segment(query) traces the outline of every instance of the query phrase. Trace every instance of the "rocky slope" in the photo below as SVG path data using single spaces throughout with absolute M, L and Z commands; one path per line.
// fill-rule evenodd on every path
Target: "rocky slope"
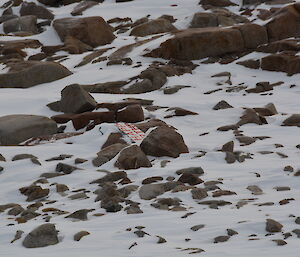
M 96 0 L 92 1 L 70 0 L 4 0 L 0 6 L 0 146 L 0 256 L 7 256 L 129 256 L 182 256 L 193 254 L 208 256 L 297 256 L 300 233 L 299 185 L 300 169 L 299 163 L 300 145 L 299 141 L 300 113 L 298 102 L 300 71 L 300 3 L 292 0 L 172 0 Z M 128 134 L 121 132 L 118 123 L 129 123 L 145 133 L 135 142 Z

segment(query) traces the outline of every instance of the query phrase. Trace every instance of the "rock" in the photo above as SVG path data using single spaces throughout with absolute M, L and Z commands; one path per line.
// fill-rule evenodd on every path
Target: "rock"
M 15 155 L 12 159 L 12 161 L 14 161 L 26 159 L 37 159 L 37 157 L 31 154 L 17 154 L 19 155 Z
M 94 98 L 79 85 L 77 84 L 73 84 L 66 87 L 61 91 L 61 95 L 60 108 L 64 113 L 80 113 L 94 110 L 96 108 L 97 104 L 97 103 Z
M 127 173 L 124 171 L 118 171 L 116 172 L 108 173 L 108 174 L 101 178 L 93 181 L 90 184 L 96 183 L 101 184 L 108 182 L 113 182 L 123 179 L 127 178 Z
M 32 34 L 36 34 L 38 33 L 37 22 L 37 17 L 33 15 L 26 15 L 28 16 L 24 16 L 8 20 L 3 23 L 3 29 L 6 34 L 11 33 L 23 32 L 27 32 Z
M 236 139 L 240 142 L 241 146 L 249 145 L 257 141 L 256 140 L 256 139 L 251 137 L 245 136 L 237 136 Z
M 88 231 L 79 231 L 81 232 L 77 232 L 74 236 L 74 238 L 73 236 L 74 241 L 80 241 L 82 237 L 86 236 L 90 234 Z
M 116 167 L 127 170 L 130 169 L 137 169 L 141 167 L 152 167 L 151 163 L 143 152 L 140 147 L 136 145 L 132 145 L 132 146 L 127 147 L 121 151 L 119 156 L 115 164 Z
M 177 175 L 188 174 L 190 174 L 198 176 L 204 174 L 204 170 L 200 167 L 188 167 L 190 168 L 186 168 L 178 170 L 176 172 Z
M 228 103 L 225 101 L 223 100 L 219 102 L 213 107 L 213 110 L 217 110 L 224 109 L 233 108 L 233 106 L 232 106 Z
M 157 245 L 158 244 L 166 243 L 167 242 L 166 239 L 160 236 L 155 236 L 158 237 Z
M 142 183 L 143 184 L 151 184 L 156 182 L 164 180 L 163 179 L 163 178 L 159 176 L 152 176 L 154 177 L 149 177 L 143 180 Z
M 102 149 L 101 151 L 97 153 L 97 157 L 92 161 L 94 166 L 99 167 L 105 163 L 109 161 L 115 157 L 120 151 L 126 147 L 127 147 L 127 144 L 120 143 L 116 143 L 116 144 L 111 145 Z
M 56 229 L 54 224 L 47 223 L 49 224 L 45 224 L 41 225 L 29 233 L 25 238 L 23 242 L 23 246 L 27 248 L 33 248 L 44 247 L 57 244 L 59 242 L 57 236 L 58 232 Z
M 111 43 L 115 38 L 113 33 L 113 29 L 106 23 L 102 17 L 86 17 L 84 18 L 65 18 L 54 20 L 53 26 L 62 41 L 65 41 L 66 36 L 71 36 L 83 42 L 84 43 L 93 47 L 97 47 L 103 45 Z M 80 31 L 80 33 L 77 32 Z
M 272 16 L 272 20 L 270 21 L 265 25 L 267 29 L 270 42 L 275 41 L 286 38 L 295 37 L 299 36 L 300 34 L 300 18 L 299 20 L 300 14 L 300 4 L 299 2 L 291 5 L 286 6 L 281 9 Z
M 148 69 L 142 72 L 138 77 L 140 80 L 135 83 L 131 84 L 128 88 L 122 89 L 122 92 L 128 94 L 137 94 L 149 92 L 160 89 L 167 81 L 167 77 L 166 77 L 165 73 L 155 68 L 148 68 Z
M 82 210 L 78 210 L 65 217 L 65 218 L 69 218 L 81 220 L 83 221 L 88 219 L 87 217 L 87 213 L 88 213 L 95 210 L 96 209 L 80 209 Z
M 192 231 L 197 231 L 205 227 L 205 225 L 204 224 L 201 224 L 193 226 L 190 228 Z
M 224 152 L 229 152 L 233 153 L 234 147 L 234 142 L 232 141 L 230 141 L 228 142 L 222 146 L 221 151 Z
M 154 156 L 159 157 L 163 156 L 167 156 L 176 158 L 182 153 L 188 153 L 188 149 L 184 142 L 184 141 L 181 135 L 171 128 L 167 127 L 159 127 L 150 132 L 150 134 L 141 142 L 141 148 L 145 154 Z
M 229 53 L 242 51 L 244 48 L 244 44 L 242 36 L 239 30 L 235 29 L 227 28 L 223 29 L 213 28 L 207 28 L 203 29 L 202 28 L 198 29 L 190 29 L 179 32 L 172 38 L 162 43 L 159 48 L 152 51 L 148 56 L 155 57 L 160 57 L 166 59 L 175 58 L 173 59 L 190 60 L 196 60 L 207 57 L 211 57 L 223 55 Z
M 155 34 L 163 33 L 177 30 L 172 24 L 169 20 L 158 18 L 159 19 L 149 21 L 147 22 L 134 27 L 131 32 L 130 35 L 133 36 L 137 36 L 141 37 L 150 35 Z
M 10 69 L 8 73 L 4 73 L 0 74 L 0 88 L 26 88 L 34 86 L 39 84 L 46 83 L 58 80 L 72 74 L 67 68 L 58 63 L 50 62 L 28 61 L 20 62 L 14 64 L 10 64 Z
M 199 4 L 204 5 L 202 6 L 209 5 L 207 6 L 223 7 L 235 6 L 237 5 L 229 0 L 201 0 Z
M 76 166 L 73 166 L 68 164 L 62 163 L 58 163 L 55 170 L 57 172 L 61 172 L 65 174 L 70 174 L 74 171 L 78 169 Z
M 51 12 L 46 8 L 40 5 L 36 5 L 35 3 L 31 2 L 23 2 L 21 6 L 20 12 L 20 16 L 34 15 L 35 16 L 40 19 L 46 19 L 53 20 L 54 18 L 54 16 L 52 12 Z
M 59 193 L 61 193 L 69 190 L 68 186 L 64 184 L 56 184 L 56 191 Z
M 292 115 L 288 118 L 283 121 L 282 126 L 295 126 L 300 127 L 300 114 L 294 114 Z
M 283 240 L 280 239 L 276 240 L 276 239 L 271 241 L 275 242 L 278 246 L 282 246 L 287 244 L 287 242 Z
M 259 115 L 264 116 L 272 116 L 278 114 L 277 110 L 274 104 L 272 103 L 270 103 L 266 105 L 262 108 L 254 108 L 254 109 Z
M 150 200 L 157 197 L 157 196 L 161 195 L 165 192 L 165 188 L 164 184 L 148 184 L 146 185 L 142 185 L 139 191 L 139 195 L 141 199 L 148 200 Z
M 157 119 L 152 119 L 148 120 L 148 121 L 136 124 L 134 125 L 137 127 L 145 133 L 149 130 L 147 129 L 158 127 L 171 127 L 168 124 L 161 120 Z
M 266 231 L 272 233 L 277 232 L 281 232 L 283 225 L 276 221 L 272 219 L 267 219 L 266 224 Z
M 177 93 L 178 91 L 184 88 L 190 87 L 191 86 L 178 85 L 174 85 L 176 86 L 164 88 L 163 93 L 169 95 Z
M 22 142 L 33 137 L 44 135 L 50 135 L 55 134 L 57 130 L 57 126 L 55 122 L 48 118 L 47 117 L 31 115 L 9 115 L 7 116 L 0 117 L 0 145 L 17 145 Z
M 169 118 L 177 116 L 181 116 L 194 115 L 198 115 L 198 113 L 194 112 L 178 107 L 171 107 L 173 108 L 169 108 L 165 111 L 173 113 L 164 117 L 165 118 Z
M 114 144 L 120 143 L 121 144 L 126 144 L 125 140 L 122 139 L 122 134 L 117 132 L 115 133 L 111 133 L 108 137 L 106 141 L 102 146 L 101 149 L 103 149 Z
M 231 164 L 235 162 L 236 161 L 236 157 L 234 153 L 232 152 L 225 152 L 225 161 L 229 164 Z
M 25 231 L 19 230 L 17 230 L 13 240 L 10 242 L 13 243 L 21 238 L 24 232 Z
M 231 236 L 239 234 L 238 233 L 238 232 L 232 229 L 226 229 L 228 236 Z
M 87 193 L 81 192 L 79 193 L 78 193 L 68 196 L 69 199 L 73 200 L 84 199 L 88 199 L 89 197 L 85 194 Z
M 300 57 L 282 53 L 278 53 L 280 54 L 274 54 L 266 56 L 261 59 L 261 67 L 263 70 L 272 71 L 278 71 L 285 72 L 290 76 L 294 75 L 295 74 L 300 73 Z
M 49 189 L 43 189 L 43 188 L 39 186 L 31 185 L 33 186 L 23 187 L 19 189 L 20 193 L 26 195 L 27 197 L 26 201 L 31 201 L 42 198 L 46 197 L 49 193 Z
M 117 212 L 123 209 L 122 205 L 119 204 L 119 200 L 114 198 L 107 198 L 101 201 L 101 208 L 103 208 L 108 212 Z
M 201 188 L 196 188 L 191 190 L 192 198 L 196 200 L 200 200 L 206 198 L 208 195 L 206 190 Z
M 195 13 L 191 22 L 190 27 L 191 28 L 201 28 L 212 27 L 216 27 L 219 25 L 217 15 L 216 15 L 213 13 L 207 13 L 201 12 L 199 13 Z
M 179 179 L 177 180 L 183 183 L 186 183 L 190 185 L 196 185 L 204 182 L 203 180 L 192 174 L 187 173 L 183 173 Z
M 69 36 L 69 35 L 65 37 L 65 42 L 64 40 L 65 45 L 62 49 L 62 50 L 67 51 L 71 54 L 80 54 L 88 51 L 92 51 L 93 49 L 92 47 L 86 44 L 72 36 Z
M 225 242 L 229 240 L 230 236 L 219 236 L 215 238 L 214 239 L 214 243 L 216 243 Z
M 248 68 L 255 69 L 259 69 L 260 67 L 260 60 L 248 59 L 248 60 L 237 62 L 237 64 L 241 65 Z
M 78 5 L 77 4 L 74 8 L 71 13 L 72 16 L 75 16 L 82 15 L 83 12 L 88 9 L 93 7 L 94 6 L 98 4 L 98 2 L 96 1 L 82 1 L 84 2 L 80 2 Z
M 16 216 L 20 214 L 24 211 L 24 208 L 21 206 L 16 206 L 9 210 L 7 214 L 10 215 Z
M 144 120 L 144 113 L 142 108 L 140 105 L 136 104 L 137 105 L 130 105 L 126 107 L 122 110 L 118 111 L 116 115 L 116 121 L 121 122 L 119 121 L 131 123 L 139 122 Z
M 247 187 L 248 190 L 252 192 L 253 195 L 261 195 L 263 194 L 263 190 L 257 186 L 255 185 L 251 185 Z
M 236 125 L 240 126 L 245 124 L 252 123 L 260 125 L 264 124 L 267 121 L 263 121 L 261 118 L 253 109 L 247 108 L 244 112 L 242 116 L 241 115 L 240 120 Z

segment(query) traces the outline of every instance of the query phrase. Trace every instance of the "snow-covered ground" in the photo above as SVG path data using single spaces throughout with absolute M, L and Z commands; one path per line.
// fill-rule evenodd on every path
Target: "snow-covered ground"
M 0 163 L 4 169 L 0 174 L 0 204 L 17 203 L 25 207 L 30 204 L 18 189 L 29 185 L 40 177 L 42 173 L 55 171 L 57 161 L 47 162 L 46 159 L 63 154 L 69 154 L 74 156 L 62 162 L 73 165 L 76 158 L 83 158 L 89 161 L 77 166 L 83 170 L 75 170 L 72 174 L 48 179 L 49 196 L 41 209 L 51 207 L 71 212 L 81 209 L 97 209 L 88 214 L 88 220 L 76 222 L 58 215 L 52 215 L 51 221 L 59 231 L 60 244 L 43 248 L 27 249 L 22 246 L 22 239 L 10 244 L 17 230 L 23 230 L 26 234 L 39 225 L 44 223 L 44 214 L 23 224 L 17 224 L 13 216 L 7 215 L 7 211 L 0 213 L 0 256 L 27 257 L 32 256 L 49 257 L 53 256 L 72 257 L 86 256 L 91 257 L 101 256 L 114 257 L 186 256 L 199 248 L 204 250 L 201 255 L 211 257 L 226 256 L 231 257 L 276 256 L 299 257 L 299 239 L 294 233 L 286 239 L 287 245 L 279 246 L 271 240 L 284 238 L 283 234 L 300 228 L 294 221 L 300 214 L 299 200 L 300 190 L 299 178 L 282 169 L 289 164 L 297 171 L 300 167 L 300 149 L 295 146 L 300 144 L 299 127 L 282 127 L 281 122 L 291 114 L 300 113 L 299 98 L 300 91 L 299 87 L 300 75 L 288 76 L 284 73 L 248 69 L 235 63 L 225 64 L 203 64 L 198 61 L 193 62 L 199 65 L 192 73 L 168 78 L 168 82 L 164 87 L 179 85 L 190 85 L 173 95 L 164 95 L 162 90 L 136 95 L 92 94 L 97 102 L 116 102 L 128 97 L 135 97 L 153 100 L 155 106 L 180 107 L 200 114 L 195 115 L 165 119 L 166 113 L 164 108 L 151 113 L 152 117 L 161 119 L 178 129 L 189 149 L 190 153 L 181 155 L 175 159 L 164 157 L 158 158 L 150 157 L 153 167 L 126 171 L 134 185 L 140 185 L 143 179 L 154 176 L 161 176 L 165 179 L 169 176 L 175 176 L 175 171 L 187 167 L 202 167 L 205 173 L 200 177 L 205 181 L 219 180 L 223 184 L 217 184 L 221 189 L 233 191 L 237 194 L 213 198 L 211 191 L 205 200 L 226 200 L 233 204 L 214 209 L 199 204 L 193 199 L 189 190 L 176 193 L 167 192 L 160 197 L 179 197 L 187 211 L 169 211 L 156 209 L 149 205 L 155 200 L 141 200 L 137 192 L 133 192 L 127 199 L 139 202 L 144 213 L 127 215 L 125 211 L 114 213 L 106 213 L 100 206 L 99 202 L 94 202 L 97 185 L 88 183 L 105 175 L 90 163 L 111 132 L 118 132 L 115 124 L 101 124 L 79 136 L 68 138 L 51 143 L 28 147 L 22 146 L 0 147 L 0 152 L 8 161 Z M 74 68 L 88 53 L 77 55 L 69 55 L 67 60 L 61 63 L 75 74 L 60 80 L 26 89 L 0 89 L 0 116 L 11 114 L 31 114 L 49 116 L 57 115 L 45 105 L 60 99 L 60 92 L 66 86 L 73 83 L 90 84 L 127 79 L 138 74 L 149 66 L 154 59 L 142 57 L 144 50 L 156 47 L 169 36 L 167 35 L 137 48 L 128 55 L 135 62 L 141 62 L 142 66 L 138 68 L 118 65 L 106 66 L 106 62 L 96 63 Z M 194 13 L 203 10 L 198 4 L 199 0 L 137 0 L 130 2 L 116 4 L 114 0 L 107 0 L 102 3 L 84 12 L 83 17 L 94 16 L 101 16 L 106 20 L 116 17 L 129 17 L 135 20 L 150 14 L 153 19 L 165 14 L 172 15 L 178 20 L 173 24 L 178 28 L 186 29 Z M 219 132 L 217 128 L 226 125 L 236 123 L 243 112 L 243 107 L 262 107 L 268 103 L 274 103 L 279 114 L 267 118 L 268 124 L 259 126 L 255 124 L 246 124 L 240 128 L 244 135 L 253 137 L 264 136 L 271 137 L 246 146 L 240 146 L 231 131 Z M 211 76 L 224 71 L 230 72 L 233 87 L 242 83 L 252 89 L 257 82 L 266 81 L 273 83 L 283 80 L 284 84 L 274 88 L 271 95 L 245 94 L 244 90 L 237 92 L 225 92 L 227 77 L 210 78 Z M 235 151 L 241 151 L 252 154 L 252 158 L 240 163 L 226 164 L 224 153 L 217 151 L 225 143 L 232 140 L 235 142 Z M 85 188 L 89 199 L 73 200 L 56 192 L 54 183 L 67 184 L 71 191 Z M 54 45 L 62 43 L 52 27 L 44 32 L 27 38 L 37 39 L 45 45 Z M 116 47 L 106 53 L 108 55 L 120 47 L 135 42 L 133 37 L 127 33 L 119 34 L 111 46 Z M 265 224 L 268 217 L 283 224 L 283 232 L 266 235 Z M 55 14 L 55 18 L 71 17 L 70 13 L 76 4 L 55 8 L 48 8 Z M 11 162 L 12 156 L 25 153 L 37 156 L 42 165 L 33 164 L 29 159 Z M 223 243 L 212 243 L 215 237 L 225 234 L 230 227 L 239 233 Z M 231 104 L 234 108 L 216 111 L 212 109 L 222 99 Z M 89 235 L 77 242 L 73 240 L 73 235 L 80 230 L 90 231 Z M 262 195 L 254 195 L 246 188 L 250 185 L 258 185 L 263 191 Z M 143 230 L 149 234 L 139 239 L 134 233 L 136 226 L 145 226 Z M 117 171 L 113 160 L 99 168 L 102 170 Z M 238 60 L 262 57 L 264 53 L 252 53 Z M 291 191 L 275 191 L 276 186 L 289 186 Z M 192 232 L 191 226 L 205 224 L 205 228 Z M 287 205 L 280 205 L 279 200 L 294 198 Z M 157 244 L 158 236 L 165 238 L 167 243 Z M 237 203 L 243 199 L 247 204 L 237 209 Z M 211 94 L 203 93 L 219 88 L 225 89 Z M 170 160 L 163 169 L 160 164 L 162 160 Z M 267 202 L 274 202 L 272 206 L 257 206 Z M 1 37 L 1 40 L 12 40 L 18 37 Z M 74 131 L 70 121 L 66 131 Z M 187 218 L 181 218 L 188 212 L 195 213 Z M 275 153 L 264 155 L 259 151 L 271 151 Z M 288 158 L 281 158 L 276 152 L 284 153 Z M 202 157 L 197 157 L 200 151 L 208 152 Z M 240 10 L 238 6 L 229 9 L 236 12 Z M 283 144 L 282 148 L 275 148 L 275 144 Z M 92 216 L 96 213 L 103 213 L 103 216 Z M 15 7 L 13 12 L 18 12 L 19 7 Z M 151 115 L 146 109 L 144 114 Z M 99 126 L 104 134 L 99 133 Z M 136 241 L 136 246 L 129 248 Z M 293 83 L 297 87 L 290 88 Z

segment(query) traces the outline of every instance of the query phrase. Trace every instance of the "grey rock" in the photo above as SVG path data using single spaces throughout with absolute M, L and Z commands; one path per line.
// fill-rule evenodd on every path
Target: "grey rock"
M 35 3 L 31 2 L 23 2 L 23 3 L 20 10 L 20 15 L 22 16 L 33 15 L 40 19 L 46 19 L 53 20 L 54 18 L 54 16 L 52 12 L 51 12 L 46 8 L 40 5 L 36 5 Z
M 10 115 L 6 116 L 0 117 L 0 145 L 16 145 L 30 138 L 39 136 L 44 135 L 50 135 L 56 133 L 57 129 L 57 126 L 55 122 L 47 117 L 31 115 Z
M 214 239 L 214 243 L 216 243 L 225 242 L 229 240 L 230 236 L 219 236 L 215 238 Z
M 69 218 L 76 219 L 84 221 L 88 219 L 87 216 L 88 213 L 95 210 L 96 209 L 80 209 L 82 210 L 78 210 L 65 217 L 65 218 Z
M 54 224 L 45 224 L 41 225 L 29 233 L 25 238 L 23 242 L 23 246 L 27 248 L 33 248 L 44 247 L 57 244 L 59 242 L 58 239 L 57 234 L 58 236 L 58 232 L 56 229 Z
M 25 231 L 19 230 L 17 230 L 13 240 L 10 242 L 13 243 L 21 238 L 24 232 Z
M 208 195 L 206 189 L 198 188 L 193 189 L 191 190 L 192 198 L 198 200 L 204 199 L 204 198 L 208 197 Z
M 178 170 L 176 172 L 177 175 L 181 175 L 185 173 L 186 174 L 192 174 L 198 176 L 204 174 L 204 170 L 200 167 L 188 167 L 190 168 L 186 168 Z
M 88 231 L 79 231 L 81 232 L 77 232 L 74 236 L 74 238 L 73 236 L 74 241 L 80 241 L 82 237 L 86 236 L 90 234 Z
M 232 106 L 228 103 L 225 101 L 223 100 L 219 102 L 213 107 L 213 110 L 218 110 L 232 108 L 234 107 Z
M 192 231 L 197 231 L 205 227 L 205 225 L 204 224 L 201 224 L 193 226 L 190 228 Z
M 56 172 L 61 172 L 65 174 L 70 174 L 74 171 L 78 169 L 76 166 L 73 166 L 68 164 L 62 163 L 58 163 L 56 167 Z
M 281 232 L 281 231 L 283 227 L 283 225 L 276 221 L 272 219 L 267 219 L 266 222 L 266 231 L 271 233 L 276 232 Z
M 142 185 L 139 191 L 139 195 L 141 199 L 148 200 L 150 200 L 158 196 L 163 194 L 165 192 L 165 188 L 164 184 L 145 184 L 147 185 Z
M 34 34 L 38 33 L 37 22 L 37 17 L 33 15 L 26 15 L 28 16 L 24 16 L 8 20 L 3 23 L 3 29 L 6 34 L 16 32 L 28 32 Z
M 94 110 L 97 104 L 97 103 L 93 97 L 87 92 L 78 84 L 73 84 L 64 88 L 61 93 L 60 109 L 65 113 L 80 113 Z

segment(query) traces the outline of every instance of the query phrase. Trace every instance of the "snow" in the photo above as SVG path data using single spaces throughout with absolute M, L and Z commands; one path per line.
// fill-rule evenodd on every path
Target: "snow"
M 117 171 L 114 166 L 115 158 L 97 170 L 91 163 L 110 133 L 119 131 L 114 124 L 102 124 L 79 136 L 64 139 L 51 143 L 28 147 L 20 146 L 0 147 L 0 152 L 8 161 L 0 163 L 4 170 L 0 174 L 0 204 L 17 203 L 24 207 L 30 204 L 17 189 L 32 184 L 42 173 L 55 171 L 57 161 L 46 163 L 46 159 L 63 154 L 70 154 L 74 156 L 61 162 L 73 165 L 75 158 L 83 158 L 89 161 L 79 165 L 83 170 L 76 170 L 72 174 L 48 179 L 49 184 L 40 186 L 50 188 L 49 200 L 57 200 L 54 204 L 45 205 L 40 208 L 52 207 L 71 212 L 85 208 L 97 209 L 88 215 L 88 221 L 74 222 L 61 216 L 53 215 L 52 221 L 60 232 L 60 243 L 49 247 L 33 249 L 25 249 L 22 245 L 23 238 L 11 244 L 16 230 L 23 230 L 26 234 L 39 225 L 44 223 L 42 215 L 23 224 L 17 224 L 6 212 L 0 213 L 0 256 L 45 257 L 55 256 L 68 257 L 86 256 L 91 257 L 101 256 L 116 257 L 189 256 L 190 251 L 182 249 L 198 247 L 206 251 L 200 254 L 209 257 L 227 256 L 234 257 L 251 257 L 255 255 L 269 257 L 299 257 L 299 239 L 294 235 L 287 239 L 287 245 L 280 247 L 275 245 L 272 239 L 282 239 L 281 233 L 266 236 L 265 223 L 266 218 L 275 219 L 284 225 L 283 231 L 288 232 L 299 227 L 290 215 L 300 216 L 299 197 L 300 193 L 299 178 L 282 170 L 287 165 L 292 165 L 296 171 L 300 168 L 299 160 L 300 150 L 295 147 L 299 142 L 299 127 L 280 127 L 283 120 L 293 113 L 300 113 L 299 100 L 300 91 L 299 86 L 300 75 L 288 76 L 284 73 L 248 69 L 235 63 L 225 65 L 217 64 L 205 64 L 195 61 L 199 65 L 192 73 L 169 78 L 164 88 L 176 85 L 188 85 L 192 87 L 182 89 L 174 95 L 165 95 L 162 90 L 136 95 L 92 94 L 98 102 L 116 102 L 128 97 L 135 97 L 154 100 L 154 105 L 185 108 L 200 115 L 163 119 L 166 114 L 165 109 L 160 109 L 150 114 L 177 128 L 191 151 L 175 159 L 163 157 L 159 158 L 149 157 L 154 167 L 127 171 L 128 176 L 135 185 L 140 185 L 143 179 L 153 176 L 161 176 L 165 179 L 169 176 L 174 176 L 177 169 L 201 166 L 206 173 L 201 177 L 204 181 L 221 180 L 221 189 L 234 191 L 238 194 L 219 198 L 234 203 L 214 210 L 198 203 L 192 197 L 189 191 L 175 193 L 167 192 L 160 197 L 179 197 L 187 208 L 186 212 L 176 212 L 159 210 L 149 206 L 153 201 L 141 200 L 136 191 L 129 196 L 130 200 L 140 202 L 140 206 L 144 213 L 128 215 L 124 210 L 114 213 L 106 213 L 94 199 L 96 197 L 92 192 L 99 187 L 95 184 L 89 184 L 92 180 L 100 178 L 105 174 L 99 170 Z M 78 68 L 74 68 L 88 53 L 77 55 L 70 55 L 62 64 L 72 71 L 73 75 L 60 80 L 26 89 L 0 89 L 0 116 L 12 114 L 31 114 L 49 116 L 57 115 L 45 105 L 60 99 L 60 91 L 66 86 L 73 83 L 92 84 L 127 79 L 137 75 L 148 67 L 154 59 L 141 56 L 146 49 L 154 49 L 171 35 L 165 35 L 157 39 L 136 48 L 127 55 L 135 62 L 142 61 L 142 67 L 136 68 L 124 66 L 106 66 L 106 62 L 86 65 Z M 117 4 L 112 0 L 106 1 L 86 11 L 82 17 L 101 16 L 106 20 L 116 17 L 129 17 L 135 20 L 150 14 L 153 19 L 165 14 L 172 15 L 178 19 L 174 24 L 179 29 L 187 28 L 193 14 L 203 10 L 198 4 L 199 0 L 137 0 L 130 2 Z M 231 131 L 219 132 L 216 128 L 237 122 L 242 114 L 244 107 L 262 107 L 272 101 L 280 114 L 267 118 L 269 124 L 260 126 L 252 124 L 246 124 L 240 128 L 246 136 L 267 136 L 271 137 L 246 146 L 240 146 Z M 273 83 L 283 80 L 284 84 L 274 88 L 272 95 L 244 94 L 244 91 L 228 93 L 224 90 L 208 95 L 202 93 L 219 88 L 225 89 L 230 86 L 224 83 L 228 77 L 211 78 L 215 73 L 230 71 L 233 86 L 243 83 L 251 89 L 257 82 L 266 81 Z M 225 143 L 232 140 L 236 143 L 234 149 L 253 154 L 253 159 L 247 159 L 242 163 L 227 164 L 224 159 L 225 154 L 217 151 Z M 55 183 L 67 184 L 71 190 L 85 188 L 91 198 L 80 200 L 70 200 L 67 196 L 59 195 L 55 190 Z M 56 45 L 62 43 L 53 28 L 48 27 L 45 32 L 28 38 L 37 39 L 45 45 Z M 115 48 L 103 54 L 108 56 L 118 48 L 136 42 L 128 33 L 120 34 L 111 46 Z M 43 166 L 34 165 L 29 159 L 11 162 L 12 157 L 21 152 L 36 155 Z M 51 9 L 58 18 L 71 17 L 70 13 L 76 4 Z M 228 227 L 240 233 L 230 238 L 228 242 L 213 244 L 214 237 L 226 234 Z M 227 100 L 235 109 L 213 111 L 212 107 L 220 100 Z M 144 231 L 152 235 L 139 238 L 134 233 L 134 226 L 145 225 Z M 73 235 L 80 230 L 88 230 L 91 234 L 77 242 L 73 241 Z M 264 191 L 263 195 L 255 196 L 246 188 L 250 185 L 257 185 Z M 262 58 L 266 54 L 253 52 L 237 61 Z M 292 190 L 279 192 L 273 188 L 277 186 L 289 186 Z M 194 232 L 189 228 L 199 224 L 205 224 L 204 228 Z M 235 204 L 245 198 L 248 204 L 238 209 Z M 295 198 L 287 205 L 279 205 L 279 201 L 288 198 Z M 255 203 L 274 202 L 274 206 L 264 206 L 258 207 Z M 157 244 L 157 234 L 168 241 L 164 244 Z M 161 160 L 171 160 L 164 169 L 160 167 Z M 250 234 L 256 234 L 260 240 L 248 241 Z M 0 40 L 17 40 L 12 36 L 3 36 Z M 196 158 L 200 151 L 207 151 L 206 155 L 200 158 Z M 289 158 L 281 158 L 275 152 L 285 153 Z M 273 154 L 263 155 L 258 151 L 274 151 Z M 196 213 L 186 218 L 180 218 L 187 212 Z M 68 123 L 67 132 L 74 131 L 72 124 Z M 283 148 L 274 149 L 276 143 L 283 144 Z M 26 52 L 31 55 L 39 51 L 30 49 Z M 104 213 L 100 218 L 91 215 L 95 213 Z M 239 7 L 231 7 L 230 10 L 238 12 Z M 127 249 L 136 241 L 138 246 Z M 214 200 L 218 198 L 214 198 L 210 196 L 204 200 Z M 19 7 L 13 7 L 14 12 L 18 12 Z M 6 72 L 1 64 L 0 72 Z M 260 8 L 271 8 L 261 4 Z M 198 136 L 206 132 L 210 134 L 203 136 Z M 104 134 L 99 133 L 99 126 Z M 223 85 L 215 85 L 219 81 Z M 289 88 L 293 84 L 297 85 L 293 88 Z M 56 55 L 67 53 L 61 52 Z

